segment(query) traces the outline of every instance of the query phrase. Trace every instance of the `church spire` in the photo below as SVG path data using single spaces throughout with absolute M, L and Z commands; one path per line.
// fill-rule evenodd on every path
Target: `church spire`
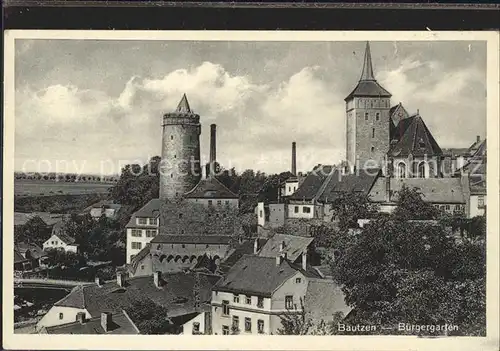
M 375 80 L 373 71 L 371 55 L 370 47 L 369 42 L 366 42 L 366 46 L 365 51 L 363 68 L 362 73 L 360 80 L 361 81 L 365 81 L 370 80 L 374 81 Z
M 177 107 L 176 112 L 186 113 L 190 113 L 192 112 L 189 105 L 186 94 L 184 93 Z

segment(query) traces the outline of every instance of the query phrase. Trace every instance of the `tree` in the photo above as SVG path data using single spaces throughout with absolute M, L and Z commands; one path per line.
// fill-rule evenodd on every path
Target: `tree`
M 410 188 L 404 185 L 402 189 L 397 192 L 397 206 L 393 214 L 398 218 L 406 220 L 412 219 L 415 220 L 424 220 L 437 219 L 440 213 L 439 210 L 434 207 L 429 203 L 424 201 L 422 193 L 416 188 Z
M 158 304 L 149 298 L 133 299 L 131 306 L 125 310 L 138 328 L 141 334 L 173 334 L 176 330 L 169 319 L 167 308 Z
M 51 230 L 43 220 L 38 216 L 34 216 L 28 220 L 25 224 L 19 227 L 15 228 L 14 235 L 16 242 L 20 242 L 33 243 L 39 246 L 43 246 L 43 243 L 49 238 L 51 234 Z
M 289 310 L 285 313 L 279 315 L 280 319 L 281 319 L 282 327 L 277 330 L 277 335 L 307 335 L 312 327 L 312 321 L 308 317 L 301 297 L 300 302 L 301 309 L 298 312 Z
M 369 196 L 363 193 L 357 192 L 343 192 L 331 203 L 334 216 L 334 218 L 338 218 L 340 229 L 344 230 L 350 228 L 358 228 L 358 219 L 366 219 L 375 216 L 378 212 L 378 206 L 370 201 Z
M 485 331 L 484 317 L 485 319 L 484 279 L 486 270 L 484 241 L 471 241 L 457 240 L 441 222 L 423 221 L 408 221 L 416 217 L 422 219 L 426 215 L 436 218 L 436 212 L 423 202 L 418 192 L 406 189 L 392 216 L 376 218 L 363 228 L 359 234 L 352 236 L 350 241 L 345 241 L 342 253 L 332 266 L 333 275 L 336 281 L 343 286 L 346 302 L 356 310 L 355 318 L 353 322 L 384 325 L 390 327 L 401 321 L 414 324 L 460 323 L 459 335 L 482 335 Z M 433 334 L 430 330 L 422 333 Z

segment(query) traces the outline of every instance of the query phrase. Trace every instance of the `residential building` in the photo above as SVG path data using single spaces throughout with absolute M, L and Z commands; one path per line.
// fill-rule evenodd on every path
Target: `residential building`
M 38 217 L 49 227 L 66 218 L 70 216 L 66 214 L 60 214 L 44 212 L 32 212 L 28 213 L 18 212 L 14 212 L 14 226 L 20 226 L 26 224 L 29 220 L 35 218 L 33 217 Z
M 112 219 L 116 219 L 119 213 L 123 206 L 114 202 L 109 200 L 102 200 L 86 208 L 82 212 L 82 214 L 91 214 L 92 218 L 96 220 L 100 218 L 104 215 L 108 218 Z
M 200 335 L 207 334 L 205 335 L 211 334 L 211 317 L 210 306 L 206 306 L 206 311 L 196 314 L 190 319 L 183 324 L 181 330 L 181 334 L 186 335 Z
M 87 319 L 85 312 L 79 312 L 76 316 L 76 321 L 64 324 L 44 327 L 40 330 L 39 334 L 54 334 L 58 335 L 63 334 L 78 334 L 82 335 L 105 334 L 111 334 L 134 335 L 140 334 L 139 330 L 137 327 L 127 314 L 125 310 L 124 310 L 115 314 L 108 312 L 102 312 L 100 316 Z
M 63 250 L 67 252 L 72 252 L 77 253 L 78 249 L 78 245 L 75 242 L 75 238 L 71 237 L 65 232 L 64 227 L 64 221 L 59 221 L 53 226 L 52 230 L 52 234 L 50 238 L 46 240 L 43 244 L 43 250 L 54 249 L 58 249 Z
M 263 257 L 269 257 L 274 258 L 284 254 L 290 262 L 297 264 L 307 264 L 308 249 L 313 241 L 313 237 L 308 237 L 276 233 L 266 241 L 264 245 L 258 250 L 257 255 Z
M 271 257 L 265 257 L 254 255 L 244 255 L 213 288 L 212 297 L 212 333 L 219 335 L 240 334 L 244 335 L 251 334 L 275 334 L 282 326 L 280 316 L 290 313 L 298 313 L 302 310 L 302 306 L 307 290 L 308 278 L 320 278 L 316 271 L 292 263 L 283 256 Z
M 46 264 L 46 253 L 37 245 L 33 243 L 18 242 L 14 246 L 14 271 L 24 272 L 25 271 L 31 271 L 40 267 L 44 267 Z
M 78 314 L 84 312 L 86 320 L 99 317 L 104 312 L 118 313 L 131 307 L 134 301 L 147 298 L 168 309 L 168 315 L 174 324 L 180 326 L 186 322 L 192 315 L 200 312 L 203 304 L 209 304 L 211 297 L 211 289 L 221 276 L 199 273 L 164 273 L 156 272 L 152 275 L 129 278 L 118 271 L 115 281 L 102 283 L 97 277 L 95 283 L 75 287 L 67 296 L 55 303 L 37 324 L 36 330 L 48 327 L 75 322 Z
M 139 253 L 145 246 L 148 243 L 158 234 L 159 226 L 160 209 L 162 201 L 159 199 L 152 199 L 144 206 L 136 212 L 134 213 L 126 226 L 127 238 L 126 258 L 126 262 L 130 263 L 133 256 Z
M 206 206 L 210 206 L 220 211 L 229 208 L 238 208 L 239 204 L 239 197 L 232 192 L 214 177 L 208 177 L 210 178 L 203 179 L 191 190 L 184 195 L 185 199 L 189 202 L 199 204 Z

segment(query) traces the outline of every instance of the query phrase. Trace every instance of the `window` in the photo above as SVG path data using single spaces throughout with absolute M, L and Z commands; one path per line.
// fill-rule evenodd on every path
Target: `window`
M 146 230 L 146 237 L 150 238 L 151 237 L 155 237 L 157 233 L 157 231 L 153 229 L 149 229 L 151 230 Z
M 233 302 L 238 303 L 240 302 L 239 296 L 238 294 L 234 294 L 233 297 Z
M 208 200 L 208 205 L 212 206 L 210 205 L 212 205 L 212 200 Z
M 478 208 L 484 208 L 485 206 L 485 200 L 484 196 L 478 196 Z
M 182 213 L 179 213 L 178 216 L 179 219 L 182 219 L 183 215 Z
M 246 304 L 247 304 L 251 305 L 252 301 L 251 298 L 252 297 L 247 295 L 246 298 Z
M 371 150 L 371 152 L 374 152 L 374 147 L 372 145 Z
M 145 225 L 147 225 L 147 219 L 145 218 L 138 218 L 138 224 Z
M 379 121 L 380 119 L 380 113 L 376 113 L 376 120 Z
M 59 319 L 62 320 L 64 316 L 63 317 L 63 313 L 59 313 Z
M 261 209 L 259 212 L 259 217 L 263 218 L 261 217 L 263 217 L 263 212 Z
M 152 225 L 157 225 L 158 223 L 158 222 L 157 218 L 149 218 L 149 224 Z
M 227 335 L 231 334 L 229 332 L 229 326 L 225 325 L 223 325 L 222 328 L 222 333 L 223 335 Z
M 232 326 L 234 330 L 239 330 L 239 316 L 234 315 L 232 318 Z
M 295 282 L 298 284 L 302 283 L 301 282 L 301 278 L 296 278 Z
M 421 162 L 418 166 L 417 171 L 417 177 L 420 178 L 425 178 L 425 162 Z
M 173 140 L 173 135 L 169 136 L 171 137 L 171 140 Z
M 225 300 L 223 300 L 222 303 L 223 315 L 225 316 L 229 316 L 229 310 L 230 312 L 229 305 L 229 301 Z
M 141 270 L 144 270 L 145 268 L 145 266 L 143 265 L 141 265 Z
M 227 205 L 229 205 L 229 200 L 226 200 L 225 203 Z
M 185 248 L 185 244 L 182 244 L 182 248 Z
M 174 158 L 176 158 L 176 155 L 174 155 Z
M 131 232 L 131 236 L 134 237 L 141 237 L 142 235 L 142 231 L 138 229 L 132 229 Z
M 140 242 L 132 242 L 131 244 L 131 248 L 134 249 L 140 250 L 142 247 L 142 243 Z
M 251 326 L 252 326 L 251 322 L 251 318 L 247 317 L 245 317 L 245 331 L 247 332 L 251 332 Z
M 257 307 L 262 308 L 264 307 L 264 298 L 259 296 L 257 299 Z
M 372 128 L 372 138 L 375 138 L 375 128 Z
M 286 296 L 285 297 L 285 308 L 288 309 L 292 309 L 294 308 L 293 303 L 293 296 L 289 295 L 288 295 Z
M 303 213 L 310 213 L 311 211 L 312 210 L 308 207 L 303 207 Z
M 402 162 L 398 164 L 397 169 L 397 174 L 399 178 L 405 178 L 406 176 L 406 167 L 405 163 Z
M 450 205 L 445 205 L 445 210 L 449 211 L 450 209 Z
M 257 324 L 258 328 L 258 332 L 259 334 L 263 334 L 264 332 L 264 321 L 259 319 Z
M 192 333 L 195 334 L 199 333 L 200 331 L 200 323 L 198 322 L 194 322 L 193 325 Z
M 368 120 L 369 114 L 367 113 L 365 113 L 365 120 Z
M 222 200 L 217 200 L 217 205 L 220 206 L 222 205 Z
M 294 212 L 297 213 L 299 212 L 299 207 L 297 206 L 294 207 Z
M 291 187 L 289 185 L 288 190 L 290 193 L 291 191 Z

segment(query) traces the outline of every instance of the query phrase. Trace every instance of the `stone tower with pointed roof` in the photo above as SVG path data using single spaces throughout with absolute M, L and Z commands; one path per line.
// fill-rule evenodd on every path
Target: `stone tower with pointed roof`
M 382 167 L 383 162 L 389 148 L 390 138 L 390 110 L 391 106 L 390 102 L 391 94 L 386 90 L 376 81 L 373 69 L 370 47 L 369 43 L 367 42 L 364 56 L 364 60 L 361 77 L 353 91 L 345 98 L 346 106 L 346 157 L 350 170 Z
M 200 116 L 192 111 L 187 98 L 184 94 L 175 111 L 170 113 L 166 113 L 163 117 L 162 154 L 159 195 L 161 200 L 174 200 L 182 196 L 196 186 L 201 177 L 200 152 L 200 142 L 199 138 L 201 131 Z

